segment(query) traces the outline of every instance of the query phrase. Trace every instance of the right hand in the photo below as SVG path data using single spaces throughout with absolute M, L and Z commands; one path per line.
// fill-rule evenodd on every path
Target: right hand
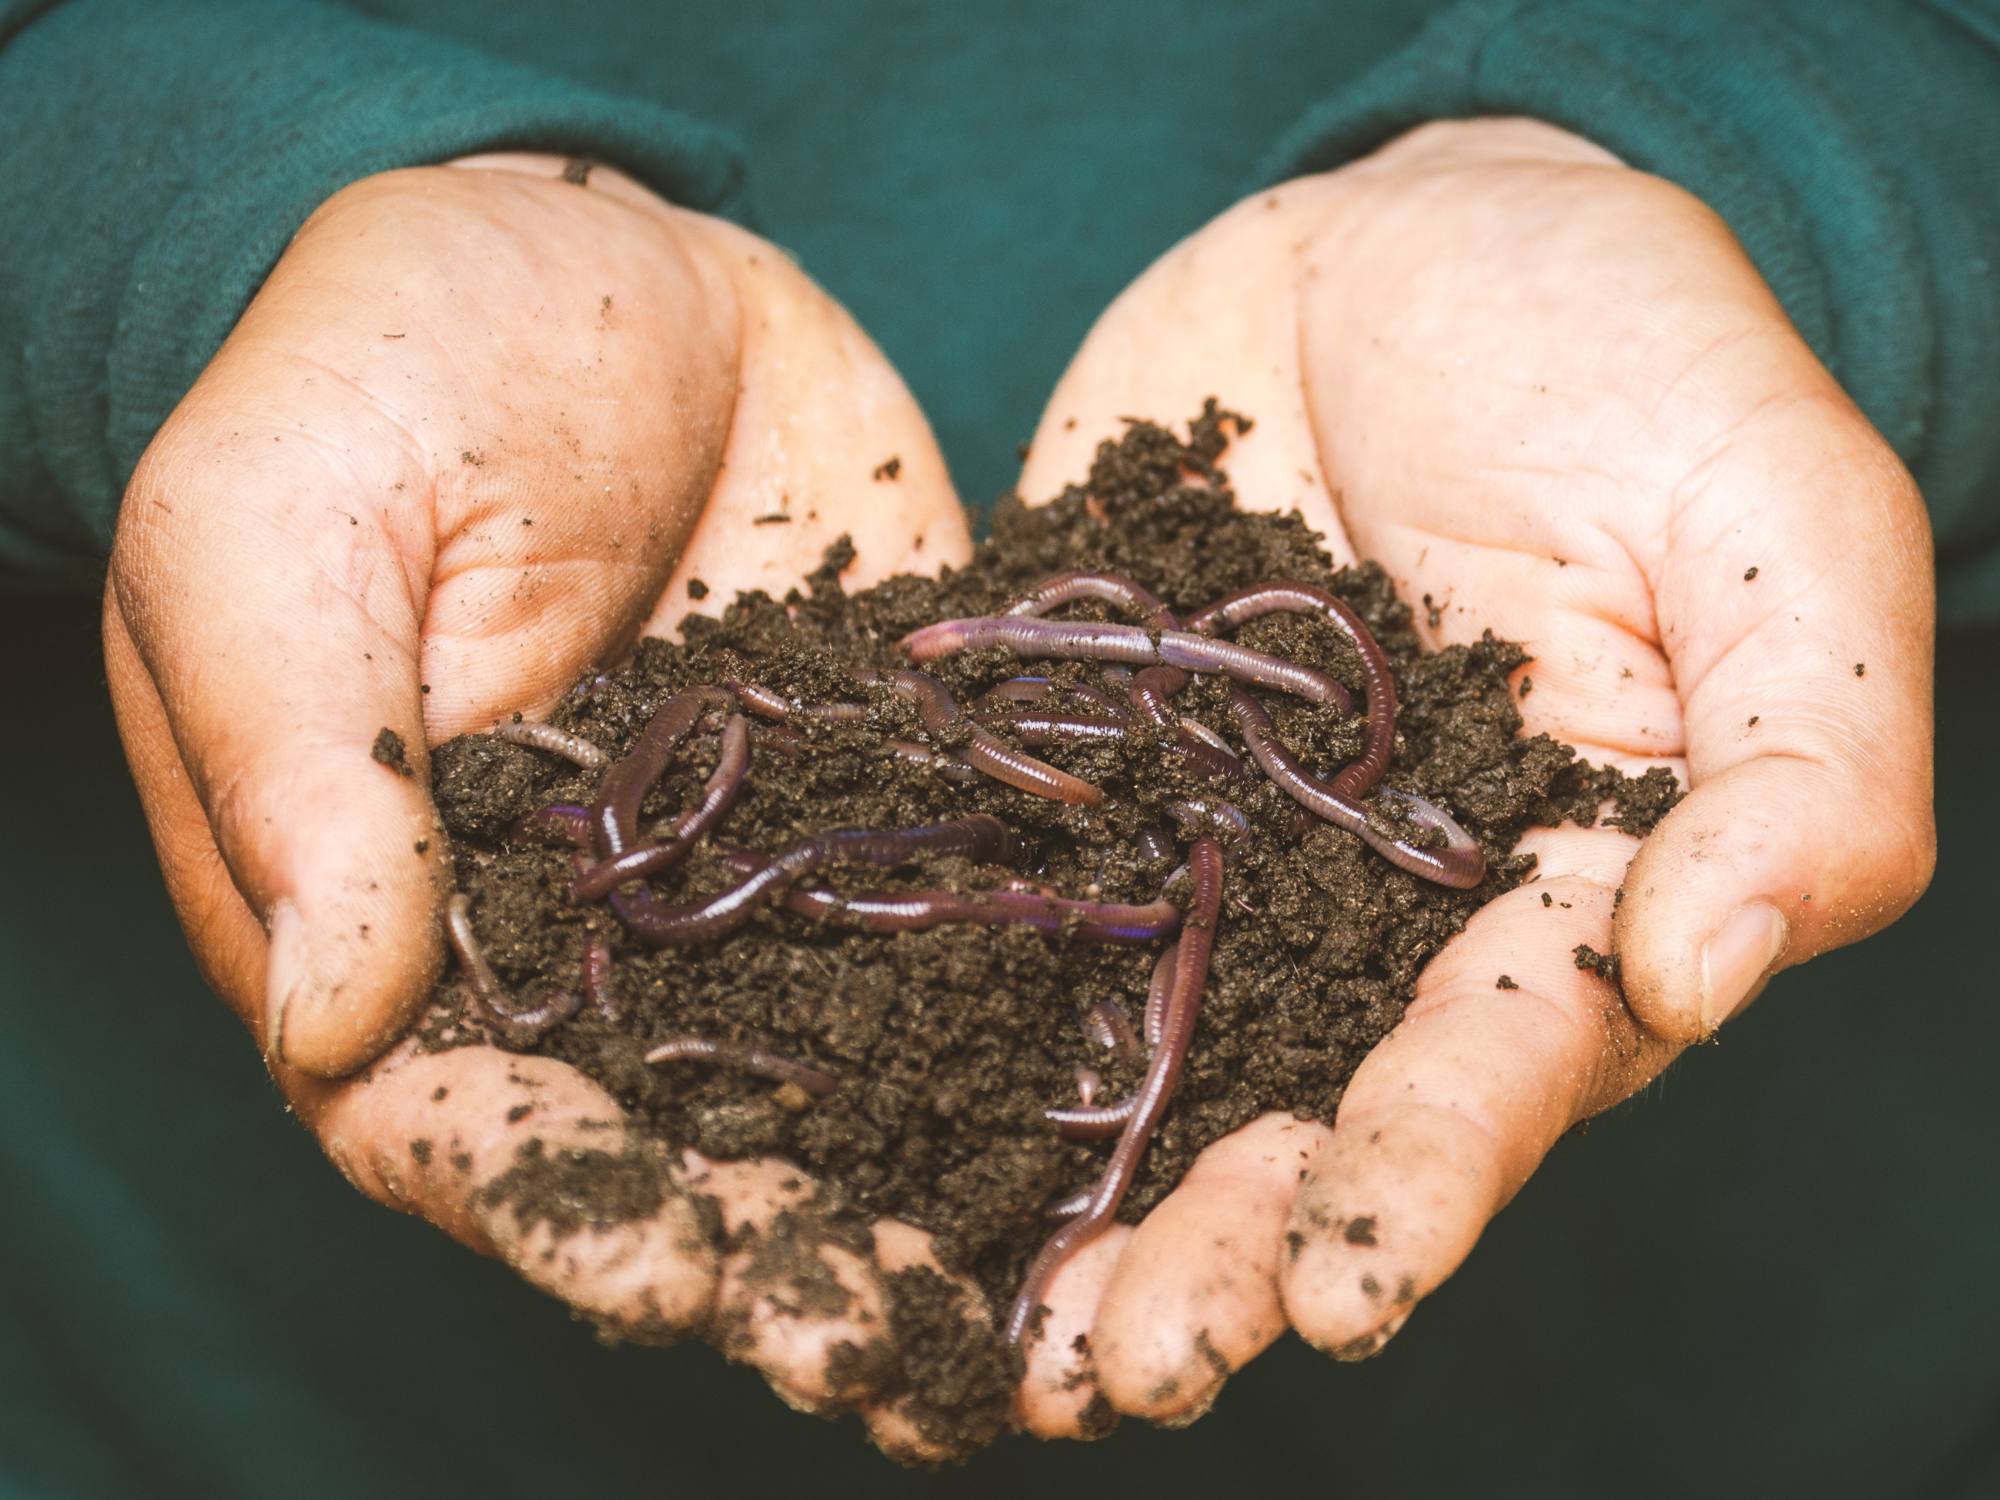
M 830 1390 L 825 1355 L 881 1306 L 876 1272 L 929 1257 L 927 1237 L 905 1226 L 881 1226 L 873 1266 L 845 1250 L 822 1250 L 856 1298 L 846 1315 L 809 1321 L 745 1282 L 740 1262 L 707 1246 L 686 1193 L 690 1177 L 721 1200 L 730 1226 L 801 1208 L 799 1174 L 783 1164 L 660 1161 L 664 1205 L 653 1218 L 553 1239 L 479 1197 L 525 1141 L 617 1153 L 626 1125 L 616 1101 L 569 1066 L 480 1047 L 428 1055 L 392 1046 L 425 1001 L 441 969 L 440 909 L 450 883 L 448 849 L 428 794 L 428 747 L 516 712 L 543 715 L 573 680 L 686 613 L 686 580 L 699 576 L 724 603 L 740 588 L 790 586 L 843 531 L 860 551 L 849 585 L 965 557 L 967 526 L 923 417 L 877 349 L 779 250 L 723 223 L 677 209 L 603 167 L 576 186 L 555 157 L 508 156 L 384 174 L 336 193 L 301 230 L 226 343 L 148 448 L 122 503 L 104 610 L 106 660 L 117 718 L 173 899 L 204 975 L 252 1031 L 293 1104 L 349 1179 L 378 1200 L 425 1217 L 616 1331 L 739 1329 L 730 1346 L 794 1402 L 861 1405 L 883 1444 L 924 1451 L 907 1415 L 868 1390 Z M 383 727 L 402 737 L 414 775 L 397 776 L 369 754 Z M 889 455 L 902 459 L 896 480 L 870 478 Z M 782 509 L 790 525 L 749 524 Z

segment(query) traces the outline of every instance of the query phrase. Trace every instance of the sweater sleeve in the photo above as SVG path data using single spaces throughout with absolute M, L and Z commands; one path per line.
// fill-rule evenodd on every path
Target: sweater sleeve
M 681 204 L 725 214 L 739 207 L 741 176 L 734 148 L 719 134 L 671 110 L 599 93 L 428 35 L 373 21 L 317 0 L 12 0 L 0 0 L 0 325 L 0 581 L 18 589 L 89 585 L 100 577 L 122 488 L 148 441 L 215 351 L 298 226 L 335 190 L 366 175 L 486 150 L 531 149 L 570 153 L 615 164 Z
M 1440 14 L 1410 46 L 1301 119 L 1264 165 L 1260 181 L 1338 166 L 1427 119 L 1512 115 L 1540 118 L 1598 142 L 1631 164 L 1686 186 L 1725 218 L 1816 352 L 1912 469 L 1925 493 L 1939 547 L 1941 604 L 1948 620 L 2000 621 L 2000 191 L 2000 0 L 1705 0 L 1661 6 L 1620 0 L 1468 0 Z

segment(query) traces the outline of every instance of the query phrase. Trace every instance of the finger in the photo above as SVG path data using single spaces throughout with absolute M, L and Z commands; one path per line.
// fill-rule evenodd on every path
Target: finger
M 839 1244 L 811 1209 L 780 1214 L 750 1248 L 725 1258 L 717 1314 L 718 1342 L 726 1354 L 757 1369 L 781 1398 L 800 1410 L 820 1412 L 851 1407 L 873 1392 L 874 1371 L 866 1360 L 854 1357 L 883 1336 L 887 1325 L 882 1289 L 865 1254 Z
M 725 1354 L 758 1370 L 781 1398 L 802 1411 L 832 1411 L 856 1406 L 872 1395 L 882 1375 L 882 1362 L 866 1356 L 887 1334 L 886 1302 L 869 1232 L 826 1210 L 815 1183 L 791 1164 L 775 1159 L 717 1163 L 688 1152 L 689 1190 L 710 1196 L 719 1208 L 724 1243 L 735 1248 L 725 1255 L 710 1335 Z
M 566 1064 L 481 1046 L 426 1054 L 406 1045 L 354 1080 L 323 1090 L 300 1107 L 330 1158 L 361 1192 L 434 1223 L 472 1247 L 498 1256 L 529 1281 L 620 1336 L 659 1341 L 704 1327 L 713 1306 L 718 1268 L 700 1218 L 664 1150 L 627 1134 L 623 1112 L 609 1095 Z M 593 1212 L 586 1184 L 616 1182 L 619 1210 Z
M 1098 1385 L 1092 1331 L 1105 1287 L 1109 1284 L 1135 1231 L 1115 1224 L 1061 1265 L 1044 1293 L 1045 1312 L 1036 1335 L 1025 1344 L 1026 1369 L 1016 1400 L 1016 1422 L 1024 1431 L 1041 1438 L 1094 1438 L 1106 1435 L 1116 1423 L 1116 1413 L 1102 1397 Z
M 940 1464 L 982 1446 L 1003 1431 L 1012 1391 L 951 1385 L 951 1376 L 926 1367 L 909 1368 L 901 1357 L 891 1381 L 898 1390 L 896 1396 L 864 1405 L 862 1415 L 872 1440 L 883 1453 L 909 1465 Z M 944 1350 L 999 1354 L 999 1334 L 982 1293 L 968 1278 L 944 1274 L 931 1234 L 904 1223 L 884 1220 L 874 1225 L 874 1261 L 881 1276 L 892 1279 L 920 1269 L 943 1277 L 957 1288 L 956 1306 L 940 1306 L 926 1296 L 914 1299 L 891 1286 L 891 1315 L 884 1352 L 934 1357 Z
M 340 1073 L 381 1049 L 415 1007 L 439 968 L 441 947 L 432 916 L 441 875 L 442 838 L 424 789 L 425 741 L 414 665 L 416 627 L 397 564 L 384 552 L 319 530 L 282 501 L 275 513 L 246 507 L 223 527 L 122 521 L 110 582 L 122 640 L 131 643 L 170 731 L 172 745 L 233 884 L 271 938 L 258 1010 L 267 1052 L 314 1072 Z M 198 512 L 250 487 L 244 453 L 222 458 L 184 426 L 182 442 L 158 443 L 129 490 L 124 516 L 160 507 Z M 154 781 L 167 747 L 155 744 Z M 198 945 L 207 928 L 188 925 Z
M 682 213 L 683 230 L 730 279 L 743 314 L 738 394 L 718 482 L 645 631 L 651 635 L 670 631 L 692 607 L 715 610 L 744 590 L 761 589 L 778 598 L 821 565 L 826 548 L 846 534 L 856 550 L 842 586 L 857 590 L 898 572 L 931 573 L 970 554 L 969 526 L 929 426 L 893 367 L 844 310 L 777 248 L 720 220 Z M 696 579 L 717 604 L 694 606 L 687 585 Z
M 1830 382 L 1764 408 L 1735 429 L 1682 489 L 1675 523 L 1686 539 L 1668 554 L 1658 584 L 1661 624 L 1686 712 L 1691 793 L 1648 839 L 1634 863 L 1616 925 L 1628 997 L 1635 1011 L 1661 1035 L 1685 1041 L 1708 1036 L 1752 999 L 1776 970 L 1877 931 L 1909 908 L 1928 883 L 1935 861 L 1931 752 L 1932 578 L 1927 519 L 1908 475 Z
M 121 741 L 136 786 L 172 904 L 179 915 L 204 980 L 246 1024 L 262 1048 L 264 1040 L 263 985 L 268 943 L 264 929 L 234 884 L 183 763 L 152 680 L 131 641 L 113 591 L 107 588 L 102 612 L 107 679 Z
M 539 463 L 455 463 L 437 480 L 440 444 L 479 458 L 517 416 L 452 396 L 452 411 L 482 407 L 470 426 L 422 407 L 441 358 L 461 386 L 465 370 L 417 337 L 389 344 L 375 325 L 359 331 L 354 296 L 310 270 L 325 245 L 355 233 L 352 204 L 317 217 L 142 461 L 122 506 L 111 574 L 118 613 L 152 682 L 185 771 L 233 882 L 271 939 L 261 1005 L 267 1049 L 289 1063 L 323 1075 L 346 1072 L 380 1051 L 421 1001 L 442 960 L 436 919 L 443 845 L 426 792 L 426 686 L 435 674 L 432 729 L 491 705 L 505 662 L 526 663 L 524 693 L 567 682 L 575 653 L 602 649 L 603 631 L 535 649 L 532 637 L 605 607 L 599 569 L 572 567 L 561 525 L 549 525 L 552 584 L 518 556 L 538 497 Z M 712 478 L 701 421 L 690 418 L 684 440 L 664 439 L 659 472 Z M 726 414 L 730 387 L 712 348 L 697 348 L 680 360 L 686 384 Z M 389 375 L 383 360 L 401 360 L 413 394 L 398 408 L 370 394 Z M 435 264 L 407 269 L 415 302 L 446 295 Z M 669 295 L 699 304 L 704 291 L 692 270 Z M 658 503 L 691 512 L 695 503 L 666 483 Z M 539 604 L 495 604 L 495 587 Z M 640 600 L 629 588 L 624 628 L 635 624 Z M 674 353 L 647 349 L 644 361 L 674 366 Z M 602 435 L 580 419 L 583 451 Z M 615 376 L 636 356 L 603 361 Z
M 1228 1376 L 1268 1346 L 1287 1326 L 1277 1287 L 1283 1238 L 1302 1175 L 1332 1134 L 1324 1127 L 1273 1114 L 1245 1127 L 1202 1151 L 1181 1182 L 1139 1225 L 1103 1295 L 1092 1336 L 1099 1385 L 1114 1407 L 1125 1413 L 1176 1424 L 1194 1420 L 1211 1406 Z
M 1557 1138 L 1573 1124 L 1626 1096 L 1664 1068 L 1676 1049 L 1646 1033 L 1627 1012 L 1610 982 L 1578 967 L 1577 944 L 1605 951 L 1615 892 L 1605 881 L 1555 867 L 1556 848 L 1530 839 L 1549 875 L 1489 902 L 1425 970 L 1406 1018 L 1362 1063 L 1343 1098 L 1332 1136 L 1309 1166 L 1291 1216 L 1279 1286 L 1287 1315 L 1304 1338 L 1341 1358 L 1360 1358 L 1376 1352 L 1416 1305 L 1457 1268 L 1491 1218 L 1523 1184 Z M 1588 863 L 1613 866 L 1634 841 L 1602 829 L 1589 837 L 1603 848 Z
M 1128 288 L 1097 321 L 1046 406 L 1025 462 L 1018 490 L 1029 501 L 1043 501 L 1086 476 L 1098 443 L 1122 431 L 1126 417 L 1174 424 L 1198 412 L 1208 396 L 1253 419 L 1252 429 L 1232 440 L 1223 462 L 1241 505 L 1257 511 L 1299 509 L 1339 563 L 1353 560 L 1318 462 L 1301 383 L 1298 330 L 1302 248 L 1333 201 L 1324 180 L 1302 180 L 1248 200 L 1169 251 Z

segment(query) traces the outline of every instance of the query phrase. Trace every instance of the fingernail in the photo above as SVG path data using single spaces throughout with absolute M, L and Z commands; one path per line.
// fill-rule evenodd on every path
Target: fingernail
M 269 918 L 265 1010 L 265 1054 L 273 1063 L 284 1062 L 284 1024 L 295 992 L 304 981 L 306 966 L 304 920 L 290 899 L 281 898 L 273 906 Z
M 1700 1018 L 1703 1036 L 1711 1034 L 1740 1010 L 1783 952 L 1788 940 L 1788 925 L 1782 913 L 1769 902 L 1758 899 L 1739 909 L 1712 934 L 1702 951 Z

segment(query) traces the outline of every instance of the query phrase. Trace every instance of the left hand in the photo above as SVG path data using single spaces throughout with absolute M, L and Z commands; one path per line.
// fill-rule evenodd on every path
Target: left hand
M 1099 1389 L 1119 1411 L 1167 1421 L 1199 1415 L 1225 1378 L 1289 1326 L 1342 1359 L 1374 1354 L 1446 1277 L 1566 1129 L 1626 1098 L 1747 1005 L 1774 972 L 1885 927 L 1921 894 L 1935 861 L 1930 791 L 1932 574 L 1926 515 L 1908 474 L 1799 337 L 1725 226 L 1695 199 L 1564 132 L 1525 120 L 1430 125 L 1339 172 L 1258 194 L 1165 256 L 1104 314 L 1049 404 L 1019 488 L 1037 497 L 1083 475 L 1096 441 L 1129 412 L 1170 419 L 1212 394 L 1257 422 L 1223 460 L 1247 507 L 1300 509 L 1338 560 L 1378 559 L 1406 599 L 1436 601 L 1431 645 L 1473 640 L 1487 628 L 1533 652 L 1519 704 L 1529 733 L 1544 732 L 1632 773 L 1667 765 L 1691 793 L 1643 843 L 1609 828 L 1536 830 L 1521 844 L 1540 859 L 1536 880 L 1486 905 L 1426 970 L 1405 1019 L 1356 1073 L 1332 1129 L 1271 1115 L 1215 1144 L 1137 1229 L 1114 1228 L 1056 1277 L 1022 1397 L 1022 1423 L 1042 1435 L 1070 1434 Z M 1578 943 L 1619 954 L 1624 991 L 1576 968 Z

